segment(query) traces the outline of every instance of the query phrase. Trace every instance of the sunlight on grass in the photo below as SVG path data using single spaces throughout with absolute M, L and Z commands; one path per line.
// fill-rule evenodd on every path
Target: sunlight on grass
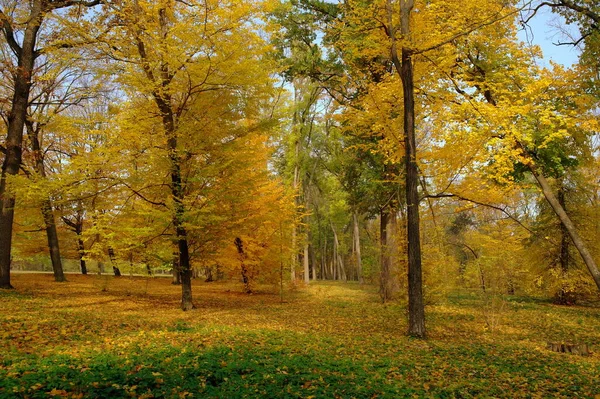
M 234 283 L 195 284 L 195 311 L 183 313 L 177 309 L 179 289 L 167 279 L 111 278 L 100 284 L 97 276 L 70 276 L 67 284 L 53 284 L 49 275 L 18 275 L 14 278 L 18 291 L 0 293 L 4 305 L 0 313 L 0 397 L 228 397 L 390 397 L 593 397 L 600 392 L 600 356 L 595 353 L 586 357 L 552 353 L 545 348 L 548 340 L 586 342 L 596 353 L 600 340 L 600 309 L 532 304 L 522 306 L 514 300 L 497 309 L 495 329 L 488 328 L 480 299 L 454 300 L 428 307 L 429 341 L 406 338 L 405 309 L 395 304 L 381 305 L 374 289 L 356 284 L 318 283 L 286 293 L 284 303 L 266 287 L 259 294 L 244 295 Z

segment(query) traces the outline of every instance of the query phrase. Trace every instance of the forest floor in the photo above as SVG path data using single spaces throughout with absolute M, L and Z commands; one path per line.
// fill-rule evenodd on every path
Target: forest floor
M 428 340 L 407 338 L 405 305 L 381 304 L 375 289 L 354 284 L 320 282 L 285 293 L 283 304 L 276 293 L 242 294 L 239 283 L 194 283 L 195 310 L 185 313 L 179 310 L 180 287 L 170 285 L 169 279 L 70 275 L 68 283 L 53 283 L 51 275 L 13 275 L 14 291 L 0 291 L 0 398 L 36 398 L 59 397 L 96 398 L 367 398 L 465 398 L 476 397 L 533 398 L 600 398 L 600 308 L 564 307 L 537 300 L 516 297 L 488 300 L 474 293 L 454 294 L 427 309 Z M 548 342 L 588 343 L 593 354 L 586 356 L 550 352 L 546 347 Z

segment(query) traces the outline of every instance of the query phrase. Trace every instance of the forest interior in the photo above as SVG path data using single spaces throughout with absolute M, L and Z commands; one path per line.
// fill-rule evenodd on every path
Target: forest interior
M 600 1 L 591 0 L 0 0 L 0 160 L 0 398 L 600 398 L 600 15 Z M 550 37 L 543 49 L 530 38 Z

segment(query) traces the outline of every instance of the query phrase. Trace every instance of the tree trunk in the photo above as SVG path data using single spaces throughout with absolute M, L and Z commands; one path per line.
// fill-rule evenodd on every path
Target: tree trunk
M 418 186 L 419 182 L 415 128 L 414 80 L 413 73 L 413 66 L 411 49 L 404 44 L 401 51 L 401 63 L 398 59 L 396 38 L 392 32 L 392 57 L 403 86 L 404 112 L 405 159 L 406 167 L 407 232 L 409 317 L 409 327 L 408 334 L 422 339 L 426 336 L 422 278 L 419 208 L 419 199 Z M 414 0 L 401 0 L 400 10 L 401 14 L 400 28 L 404 43 L 408 43 L 411 34 L 410 23 L 410 17 L 414 4 Z M 391 7 L 389 1 L 387 7 Z
M 42 205 L 42 212 L 44 219 L 48 245 L 54 276 L 56 282 L 65 282 L 67 281 L 64 274 L 60 253 L 58 236 L 53 212 L 50 200 L 45 200 Z
M 561 287 L 556 295 L 555 302 L 558 304 L 566 305 L 572 303 L 574 298 L 570 298 L 569 294 L 565 288 L 565 281 L 569 268 L 569 250 L 570 238 L 567 230 L 561 222 L 560 229 L 561 237 L 559 258 L 561 281 Z M 564 184 L 561 180 L 558 192 L 558 201 L 561 207 L 567 212 Z
M 400 282 L 398 278 L 401 260 L 399 256 L 400 252 L 398 245 L 398 234 L 400 234 L 398 230 L 398 213 L 396 209 L 390 208 L 389 210 L 387 232 L 387 246 L 389 261 L 389 289 L 390 297 L 393 297 L 400 289 Z
M 77 244 L 78 242 L 78 256 L 79 256 L 81 272 L 83 275 L 87 275 L 87 270 L 85 258 L 85 249 L 84 242 L 80 236 L 78 234 Z
M 43 201 L 41 208 L 41 212 L 44 220 L 49 252 L 51 260 L 55 281 L 60 282 L 65 282 L 66 280 L 63 270 L 59 246 L 59 242 L 51 200 L 48 198 Z M 31 148 L 33 153 L 35 165 L 35 169 L 41 178 L 46 179 L 46 172 L 44 162 L 43 152 L 41 148 L 39 134 L 40 136 L 40 127 L 35 128 L 32 122 L 26 122 L 28 134 L 31 142 Z
M 212 267 L 211 266 L 207 266 L 206 268 L 205 266 L 205 282 L 213 282 L 214 280 L 212 269 Z
M 486 293 L 486 283 L 484 271 L 481 266 L 482 265 L 478 265 L 480 280 L 480 286 L 482 290 L 483 293 Z
M 389 210 L 385 208 L 380 211 L 380 288 L 379 292 L 383 304 L 391 298 L 390 281 L 390 260 L 388 244 L 388 236 L 387 232 L 389 215 Z
M 321 260 L 321 274 L 320 276 L 322 280 L 329 279 L 329 274 L 327 268 L 327 239 L 325 239 L 323 243 L 322 249 Z
M 115 277 L 121 277 L 121 272 L 116 263 L 115 255 L 114 250 L 113 248 L 109 247 L 108 250 L 109 257 L 113 271 Z
M 5 142 L 6 152 L 2 166 L 0 178 L 0 288 L 5 289 L 13 288 L 10 281 L 10 273 L 12 234 L 14 215 L 15 197 L 7 191 L 6 183 L 7 177 L 17 175 L 21 166 L 22 158 L 23 133 L 26 119 L 32 82 L 31 78 L 33 73 L 37 35 L 43 18 L 42 0 L 31 1 L 31 8 L 21 47 L 18 56 L 18 67 L 14 74 L 14 89 L 10 112 L 8 118 L 7 134 Z
M 304 247 L 303 256 L 304 279 L 304 284 L 309 284 L 310 282 L 310 273 L 309 252 L 309 244 L 305 243 Z
M 312 280 L 315 281 L 317 280 L 317 264 L 316 252 L 314 246 L 309 246 L 309 250 L 311 263 L 312 267 L 311 266 L 312 274 Z
M 337 265 L 337 261 L 338 257 L 337 254 L 338 249 L 337 247 L 337 243 L 334 239 L 333 246 L 333 251 L 331 264 L 331 268 L 332 280 L 334 280 L 338 279 L 337 270 L 338 270 Z
M 181 308 L 182 310 L 187 311 L 194 308 L 192 297 L 192 283 L 191 279 L 192 273 L 189 255 L 189 251 L 187 237 L 187 233 L 183 226 L 179 225 L 177 229 L 179 240 L 179 265 L 181 276 L 182 295 Z
M 561 239 L 559 261 L 562 275 L 564 276 L 568 272 L 569 266 L 569 244 L 570 240 L 568 232 L 562 222 L 560 227 L 561 235 Z M 567 211 L 566 204 L 565 191 L 561 181 L 561 186 L 558 191 L 558 202 L 565 212 Z
M 179 265 L 179 253 L 178 251 L 173 254 L 172 271 L 172 285 L 180 285 L 181 283 L 181 273 Z
M 583 259 L 599 290 L 600 290 L 600 272 L 592 256 L 584 242 L 579 235 L 573 223 L 559 202 L 546 179 L 537 169 L 533 164 L 528 165 L 530 171 L 539 183 L 545 197 L 552 208 L 559 218 L 562 224 L 567 231 L 573 243 Z
M 360 234 L 358 218 L 357 213 L 353 213 L 354 240 L 354 244 L 356 260 L 357 269 L 356 270 L 357 274 L 357 278 L 360 284 L 364 284 L 364 279 L 362 273 L 362 262 L 361 253 Z
M 295 106 L 292 123 L 292 131 L 295 136 L 296 134 L 294 148 L 295 153 L 294 160 L 293 190 L 294 196 L 294 202 L 297 210 L 299 204 L 299 191 L 298 193 L 300 182 L 300 164 L 299 160 L 301 149 L 301 131 L 301 125 L 298 114 L 298 108 L 301 101 L 301 91 L 298 87 L 296 81 L 293 82 L 294 92 L 294 104 Z M 293 251 L 291 267 L 291 280 L 296 281 L 296 268 L 298 260 L 298 254 L 296 250 L 298 233 L 296 224 L 294 221 L 292 233 L 292 247 Z
M 336 267 L 334 269 L 337 275 L 337 278 L 346 281 L 347 279 L 342 255 L 340 254 L 339 247 L 339 240 L 336 231 L 332 223 L 331 226 L 334 236 L 334 248 L 335 252 L 334 253 L 335 263 Z
M 238 237 L 233 241 L 236 246 L 238 254 L 240 259 L 241 265 L 241 273 L 245 291 L 248 295 L 252 293 L 250 278 L 249 279 L 247 268 L 245 264 L 245 260 L 246 256 L 243 247 L 243 241 Z
M 179 254 L 179 267 L 181 276 L 182 292 L 181 307 L 184 311 L 193 309 L 191 279 L 192 274 L 186 228 L 184 224 L 185 220 L 185 191 L 181 168 L 183 162 L 182 158 L 178 153 L 178 141 L 175 116 L 172 105 L 171 88 L 172 70 L 167 60 L 159 59 L 160 73 L 156 75 L 150 65 L 154 60 L 149 60 L 144 38 L 138 33 L 134 38 L 136 41 L 138 54 L 141 60 L 141 65 L 148 81 L 155 88 L 152 93 L 156 105 L 160 113 L 162 125 L 167 142 L 168 158 L 170 165 L 170 175 L 171 179 L 170 190 L 173 201 L 172 218 Z M 169 11 L 164 7 L 159 9 L 159 21 L 162 39 L 166 40 L 169 33 Z

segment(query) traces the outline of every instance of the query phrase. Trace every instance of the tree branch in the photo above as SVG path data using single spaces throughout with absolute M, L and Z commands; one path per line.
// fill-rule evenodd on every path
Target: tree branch
M 411 54 L 421 54 L 441 47 L 454 41 L 459 38 L 463 36 L 467 36 L 475 31 L 488 26 L 492 25 L 497 22 L 509 17 L 521 11 L 519 8 L 518 10 L 512 11 L 504 15 L 496 15 L 487 20 L 474 25 L 468 29 L 464 31 L 459 32 L 453 35 L 442 41 L 423 49 L 410 49 Z
M 460 195 L 454 194 L 450 194 L 443 193 L 439 194 L 429 194 L 424 196 L 423 198 L 455 198 L 459 200 L 474 203 L 474 204 L 494 209 L 499 211 L 518 224 L 523 228 L 532 234 L 535 234 L 530 228 L 526 226 L 514 216 L 505 209 L 499 206 L 494 205 L 485 203 L 475 200 L 464 197 Z
M 13 29 L 11 24 L 8 18 L 0 8 L 0 26 L 9 45 L 11 49 L 18 58 L 21 54 L 22 48 L 17 42 L 15 38 Z
M 75 229 L 77 228 L 77 224 L 69 219 L 69 218 L 65 216 L 61 216 L 61 219 L 65 224 L 73 229 Z
M 89 1 L 79 0 L 68 0 L 58 1 L 48 1 L 46 11 L 50 11 L 58 9 L 77 5 L 85 7 L 93 7 L 104 3 L 104 0 L 93 0 Z

